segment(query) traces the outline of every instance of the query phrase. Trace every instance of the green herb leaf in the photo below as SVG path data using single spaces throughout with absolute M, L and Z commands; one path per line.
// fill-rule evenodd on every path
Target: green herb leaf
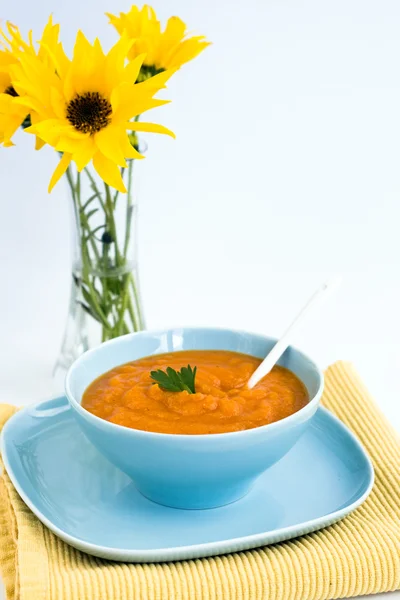
M 192 368 L 189 364 L 187 367 L 183 367 L 179 372 L 168 366 L 165 373 L 163 370 L 151 371 L 150 376 L 159 386 L 163 390 L 175 392 L 186 391 L 191 394 L 195 394 L 195 380 L 197 369 L 197 367 Z
M 96 213 L 97 213 L 99 209 L 98 208 L 94 208 L 96 209 L 93 209 L 86 214 L 86 220 L 89 220 L 91 216 L 92 216 Z

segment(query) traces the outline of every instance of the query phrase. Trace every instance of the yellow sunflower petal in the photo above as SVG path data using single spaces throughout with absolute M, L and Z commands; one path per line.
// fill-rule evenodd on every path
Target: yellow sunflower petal
M 20 55 L 19 64 L 11 68 L 11 74 L 15 88 L 20 96 L 27 95 L 35 98 L 46 107 L 50 102 L 50 91 L 52 87 L 61 88 L 61 81 L 55 72 L 53 65 L 46 65 L 35 56 L 26 54 Z
M 116 16 L 111 13 L 106 12 L 105 14 L 109 19 L 109 24 L 112 24 L 120 35 L 123 32 L 124 28 L 121 21 L 122 21 L 121 17 Z
M 106 68 L 110 68 L 112 71 L 117 70 L 124 68 L 129 50 L 132 45 L 133 41 L 129 39 L 128 35 L 123 33 L 118 41 L 114 45 L 110 50 L 106 58 Z
M 178 16 L 173 16 L 168 19 L 166 27 L 163 36 L 169 40 L 175 40 L 180 41 L 185 35 L 186 29 L 186 25 Z
M 163 106 L 171 102 L 170 100 L 148 99 L 144 98 L 142 99 L 137 99 L 130 109 L 130 116 L 125 117 L 128 120 L 142 114 L 147 111 L 157 107 Z
M 18 53 L 20 50 L 24 50 L 28 52 L 34 52 L 34 50 L 31 38 L 31 32 L 29 33 L 29 37 L 30 43 L 28 44 L 24 41 L 17 26 L 13 25 L 11 22 L 7 22 L 6 25 L 9 36 L 8 38 L 4 31 L 5 30 L 0 30 L 0 34 L 4 41 L 2 44 L 7 50 L 9 45 L 9 49 L 14 53 Z M 6 44 L 3 43 L 6 42 Z
M 95 52 L 95 56 L 98 62 L 105 59 L 105 55 L 102 48 L 100 40 L 96 37 L 93 45 Z
M 124 155 L 127 159 L 144 159 L 145 157 L 137 151 L 131 143 L 129 138 L 125 132 L 124 131 L 120 138 L 120 143 L 122 151 Z
M 186 34 L 186 24 L 178 17 L 171 17 L 168 21 L 165 31 L 161 34 L 156 52 L 154 54 L 154 63 L 157 67 L 167 69 L 173 65 L 169 58 L 173 54 L 175 53 L 180 46 Z M 175 66 L 179 67 L 181 66 L 178 62 Z
M 20 126 L 23 120 L 23 118 L 13 115 L 8 115 L 3 126 L 0 127 L 1 134 L 3 139 L 3 145 L 6 146 L 13 145 L 11 139 L 14 135 Z
M 56 116 L 60 119 L 65 118 L 66 108 L 66 103 L 64 98 L 61 92 L 55 88 L 51 88 L 50 93 L 51 105 Z
M 26 133 L 34 134 L 38 136 L 46 143 L 52 146 L 56 146 L 60 137 L 59 124 L 56 119 L 50 119 L 38 122 L 25 129 Z
M 118 140 L 121 128 L 116 126 L 108 126 L 95 134 L 95 144 L 102 154 L 114 163 L 122 167 L 126 167 L 126 162 Z
M 57 144 L 55 147 L 56 151 L 63 153 L 65 152 L 70 153 L 73 155 L 79 150 L 79 146 L 85 143 L 86 139 L 83 133 L 81 138 L 75 138 L 71 137 L 67 134 L 61 133 Z M 86 137 L 89 137 L 88 133 Z
M 179 68 L 185 63 L 197 56 L 208 44 L 203 36 L 187 37 L 187 26 L 179 17 L 170 17 L 163 33 L 161 29 L 160 22 L 157 18 L 155 11 L 148 5 L 144 5 L 140 10 L 134 5 L 129 12 L 116 15 L 108 14 L 111 23 L 116 29 L 120 35 L 128 35 L 134 43 L 130 51 L 133 57 L 139 53 L 146 52 L 144 65 L 158 69 L 168 69 L 173 66 Z
M 83 170 L 92 159 L 96 151 L 96 146 L 94 141 L 93 136 L 87 136 L 86 140 L 78 143 L 76 149 L 73 154 L 73 159 L 76 164 L 77 168 L 79 172 Z
M 157 19 L 155 10 L 149 5 L 144 5 L 142 8 L 142 15 L 143 15 L 148 18 L 147 19 L 149 23 L 156 22 L 158 26 L 155 30 L 159 31 L 160 24 L 158 20 Z
M 11 139 L 18 129 L 26 116 L 27 113 L 27 109 L 15 102 L 15 98 L 7 94 L 0 94 L 0 131 L 3 145 L 8 145 L 11 143 Z
M 44 140 L 43 141 L 40 137 L 36 136 L 35 143 L 35 150 L 39 150 L 46 144 Z M 38 122 L 39 117 L 36 112 L 31 112 L 30 115 L 32 125 L 34 125 Z
M 170 69 L 163 71 L 152 77 L 140 83 L 136 84 L 140 91 L 156 89 L 160 89 L 164 88 L 166 83 L 170 78 L 178 69 L 178 66 Z
M 8 94 L 2 93 L 0 95 L 0 112 L 8 113 L 11 107 L 12 103 L 12 98 L 13 97 Z
M 7 88 L 11 85 L 11 80 L 10 76 L 8 72 L 9 67 L 5 67 L 4 70 L 0 67 L 0 93 L 4 93 Z M 1 52 L 0 50 L 0 54 L 1 56 Z
M 64 153 L 55 170 L 51 178 L 48 189 L 49 194 L 51 192 L 55 185 L 66 171 L 71 161 L 71 154 L 67 153 Z
M 2 140 L 2 136 L 0 132 L 0 143 L 2 143 L 4 147 L 12 147 L 16 144 L 12 143 L 14 142 Z
M 129 37 L 123 34 L 115 45 L 111 49 L 105 59 L 104 64 L 104 77 L 107 93 L 110 93 L 115 86 L 121 81 L 121 75 L 124 71 L 127 57 L 129 50 L 133 43 L 133 41 L 129 39 Z
M 115 88 L 111 97 L 111 102 L 113 109 L 113 122 L 124 122 L 152 108 L 158 107 L 169 103 L 169 100 L 161 100 L 150 97 L 154 93 L 147 90 L 137 90 L 143 84 L 137 84 L 133 85 L 124 83 Z
M 199 55 L 210 43 L 206 41 L 203 36 L 198 36 L 183 41 L 178 45 L 170 50 L 165 59 L 166 60 L 166 64 L 172 68 L 175 67 L 180 66 L 190 61 Z
M 133 84 L 135 83 L 139 74 L 140 70 L 145 58 L 145 54 L 141 54 L 131 61 L 129 63 L 124 70 L 124 78 L 129 82 Z
M 41 103 L 36 100 L 36 99 L 25 96 L 21 96 L 23 97 L 16 97 L 14 100 L 14 104 L 23 106 L 26 108 L 26 112 L 29 112 L 28 109 L 35 110 L 33 111 L 40 112 L 42 107 Z
M 76 37 L 73 54 L 73 61 L 81 62 L 83 58 L 86 58 L 92 54 L 93 49 L 90 43 L 82 31 L 78 30 Z
M 43 60 L 47 58 L 48 49 L 52 49 L 58 44 L 58 40 L 60 29 L 59 24 L 53 24 L 52 19 L 52 15 L 50 15 L 48 22 L 45 27 L 40 41 L 39 43 L 40 45 L 38 52 L 38 57 Z
M 126 189 L 123 181 L 121 175 L 120 171 L 117 165 L 113 162 L 104 156 L 101 152 L 97 152 L 93 158 L 93 165 L 95 169 L 104 182 L 113 187 L 122 193 L 126 193 Z
M 175 139 L 176 137 L 174 133 L 170 130 L 162 125 L 150 123 L 142 122 L 138 122 L 128 122 L 125 127 L 133 131 L 138 131 L 154 133 L 158 133 L 168 135 Z
M 49 58 L 52 62 L 55 70 L 57 74 L 60 78 L 64 78 L 70 65 L 70 61 L 65 53 L 62 45 L 60 42 L 52 46 L 47 43 L 42 41 L 41 46 L 46 52 Z
M 106 65 L 107 58 L 100 51 L 100 44 L 98 41 L 95 45 L 91 45 L 83 33 L 78 31 L 75 42 L 73 59 L 66 75 L 64 82 L 64 94 L 67 101 L 70 101 L 75 95 L 85 93 L 91 91 L 96 91 L 101 94 L 107 96 L 109 89 L 106 83 L 107 72 Z
M 37 136 L 36 135 L 35 144 L 35 150 L 40 150 L 45 144 L 45 143 L 42 139 Z
M 69 152 L 68 148 L 59 148 L 60 139 L 64 136 L 71 140 L 82 140 L 85 136 L 81 133 L 75 131 L 71 125 L 63 125 L 62 122 L 55 120 L 51 120 L 47 121 L 40 121 L 25 129 L 25 132 L 37 135 L 46 143 L 52 146 L 62 152 Z

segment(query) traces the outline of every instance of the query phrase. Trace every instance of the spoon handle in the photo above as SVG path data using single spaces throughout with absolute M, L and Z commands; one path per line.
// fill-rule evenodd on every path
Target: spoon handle
M 334 291 L 338 288 L 341 282 L 341 277 L 336 276 L 330 279 L 316 290 L 285 332 L 266 357 L 249 379 L 248 384 L 249 389 L 253 388 L 263 377 L 267 375 L 291 343 L 295 331 L 298 326 L 315 305 L 324 300 Z

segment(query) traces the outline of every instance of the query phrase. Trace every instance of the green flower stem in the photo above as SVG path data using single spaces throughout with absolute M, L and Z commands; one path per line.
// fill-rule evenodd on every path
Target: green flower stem
M 93 305 L 103 325 L 103 338 L 104 334 L 104 329 L 108 330 L 110 328 L 106 318 L 98 303 L 95 290 L 92 283 L 91 283 L 89 274 L 91 270 L 90 265 L 90 258 L 87 247 L 87 241 L 84 236 L 84 232 L 82 232 L 81 239 L 81 244 L 83 268 L 83 273 L 82 274 L 89 289 Z M 93 235 L 91 235 L 90 228 L 86 215 L 82 209 L 80 198 L 80 193 L 81 189 L 80 184 L 80 174 L 78 171 L 76 184 L 74 184 L 70 170 L 67 168 L 67 178 L 70 185 L 73 198 L 75 205 L 79 212 L 81 226 L 89 232 L 89 240 L 98 261 L 100 257 Z
M 132 203 L 133 198 L 132 197 L 131 187 L 132 183 L 133 161 L 134 160 L 130 160 L 128 164 L 128 196 L 126 208 L 126 221 L 125 232 L 124 253 L 124 257 L 126 260 L 129 245 L 132 217 L 132 212 L 133 208 Z
M 115 210 L 117 203 L 117 202 L 119 195 L 120 192 L 117 190 L 116 189 L 114 194 L 113 201 L 113 206 Z M 123 180 L 124 176 L 124 173 L 125 169 L 121 167 L 120 171 L 121 173 L 121 177 Z M 129 193 L 129 190 L 128 191 Z
M 136 305 L 138 314 L 138 323 L 139 329 L 143 329 L 144 327 L 143 319 L 141 311 L 140 299 L 138 290 L 135 279 L 132 273 L 130 275 L 130 280 Z
M 101 340 L 104 341 L 143 328 L 143 321 L 138 290 L 133 272 L 129 271 L 129 245 L 131 234 L 133 202 L 131 193 L 133 161 L 128 162 L 128 195 L 126 199 L 126 225 L 123 239 L 119 241 L 115 218 L 115 206 L 119 197 L 118 192 L 112 194 L 109 186 L 105 183 L 103 193 L 88 168 L 77 174 L 75 181 L 71 169 L 67 170 L 66 176 L 70 187 L 79 232 L 81 267 L 76 283 L 80 286 L 81 292 L 79 301 L 87 313 L 101 325 Z M 82 199 L 82 174 L 86 175 L 93 192 L 88 199 Z M 91 225 L 91 218 L 97 212 L 95 225 Z M 100 214 L 103 218 L 103 223 L 97 221 Z
M 108 292 L 107 278 L 105 277 L 103 278 L 102 279 L 102 290 L 103 302 L 105 306 L 107 306 Z M 103 251 L 102 256 L 104 267 L 105 269 L 108 262 L 109 245 L 107 244 L 103 244 Z M 106 333 L 103 326 L 102 337 L 102 341 L 103 343 L 106 339 Z
M 124 275 L 124 285 L 122 294 L 122 298 L 120 312 L 118 322 L 116 328 L 116 336 L 122 335 L 125 323 L 124 321 L 125 313 L 127 309 L 129 298 L 129 288 L 128 290 L 129 282 L 129 275 Z
M 67 176 L 67 180 L 68 180 L 73 198 L 75 211 L 78 210 L 78 217 L 80 221 L 82 226 L 88 233 L 88 240 L 90 237 L 90 243 L 97 260 L 99 260 L 100 256 L 94 239 L 92 239 L 93 235 L 93 232 L 91 232 L 89 223 L 83 208 L 81 204 L 80 197 L 80 173 L 78 173 L 77 178 L 77 182 L 78 183 L 74 184 L 71 173 L 69 167 L 66 172 Z
M 132 301 L 129 297 L 128 304 L 128 311 L 131 318 L 132 323 L 134 330 L 135 331 L 139 331 L 140 329 L 139 323 L 135 314 L 135 312 L 132 303 Z
M 98 302 L 97 297 L 96 290 L 92 282 L 91 282 L 89 273 L 90 269 L 89 265 L 90 259 L 87 253 L 87 248 L 84 244 L 82 247 L 82 255 L 83 267 L 82 272 L 83 278 L 89 289 L 90 293 L 91 300 L 98 316 L 105 329 L 109 331 L 110 326 Z
M 84 170 L 91 183 L 91 186 L 93 190 L 96 194 L 98 198 L 100 204 L 105 214 L 106 214 L 106 209 L 100 192 L 98 188 L 95 180 L 90 171 L 86 166 Z
M 110 190 L 109 186 L 106 184 L 104 184 L 105 188 L 106 198 L 106 206 L 110 232 L 113 239 L 115 250 L 115 255 L 117 267 L 121 265 L 121 259 L 119 249 L 118 247 L 117 234 L 114 216 L 114 208 Z

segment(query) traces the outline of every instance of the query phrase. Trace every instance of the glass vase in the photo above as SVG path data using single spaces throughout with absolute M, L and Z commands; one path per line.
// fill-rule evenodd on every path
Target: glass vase
M 66 371 L 75 359 L 85 351 L 107 340 L 132 332 L 138 331 L 145 328 L 138 277 L 136 224 L 137 226 L 137 206 L 134 199 L 133 189 L 133 173 L 134 161 L 130 159 L 127 168 L 121 170 L 127 193 L 120 193 L 103 182 L 91 167 L 84 168 L 81 173 L 70 167 L 66 174 L 71 200 L 73 246 L 71 288 L 69 311 L 63 340 L 59 356 L 54 369 L 56 379 L 63 377 Z

